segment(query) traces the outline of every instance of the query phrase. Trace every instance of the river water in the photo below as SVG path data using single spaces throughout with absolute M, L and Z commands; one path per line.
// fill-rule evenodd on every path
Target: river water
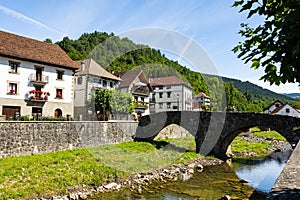
M 204 172 L 195 172 L 192 178 L 186 181 L 181 181 L 152 184 L 144 189 L 141 193 L 127 189 L 120 191 L 101 194 L 94 197 L 91 199 L 152 199 L 173 200 L 184 199 L 188 200 L 193 199 L 219 199 L 225 195 L 229 195 L 233 199 L 265 199 L 268 192 L 269 192 L 283 168 L 291 152 L 292 151 L 285 151 L 272 154 L 262 159 L 234 159 L 231 163 L 227 163 L 222 165 L 204 168 Z

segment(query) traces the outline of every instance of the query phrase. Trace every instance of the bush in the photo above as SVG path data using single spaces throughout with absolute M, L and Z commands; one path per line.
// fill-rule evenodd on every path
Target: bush
M 28 116 L 21 116 L 21 121 L 30 121 L 30 117 Z

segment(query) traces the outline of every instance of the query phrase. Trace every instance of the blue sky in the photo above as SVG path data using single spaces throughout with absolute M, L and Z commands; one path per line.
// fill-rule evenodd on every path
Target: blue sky
M 262 21 L 259 17 L 247 21 L 245 14 L 238 13 L 238 9 L 231 7 L 234 0 L 230 1 L 212 0 L 191 0 L 187 1 L 181 0 L 13 0 L 0 0 L 0 29 L 6 31 L 32 38 L 40 40 L 50 37 L 54 43 L 66 36 L 76 40 L 82 33 L 88 33 L 98 31 L 118 34 L 123 34 L 134 29 L 151 28 L 155 28 L 164 29 L 182 34 L 196 43 L 203 48 L 212 61 L 219 75 L 249 81 L 279 93 L 300 92 L 297 84 L 286 84 L 279 87 L 273 86 L 258 80 L 263 74 L 263 70 L 254 70 L 250 69 L 249 64 L 245 65 L 231 50 L 242 38 L 237 34 L 240 28 L 240 23 L 244 22 L 248 22 L 252 24 L 257 24 Z M 171 59 L 182 59 L 172 55 Z

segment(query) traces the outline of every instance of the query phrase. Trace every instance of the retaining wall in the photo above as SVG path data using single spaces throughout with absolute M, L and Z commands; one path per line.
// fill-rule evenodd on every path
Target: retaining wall
M 132 140 L 138 124 L 134 121 L 114 122 L 81 122 L 83 121 L 62 122 L 10 122 L 4 121 L 0 123 L 0 158 L 10 156 L 29 155 L 39 153 L 45 153 L 81 147 L 86 147 L 97 146 L 105 144 L 110 144 L 123 142 Z

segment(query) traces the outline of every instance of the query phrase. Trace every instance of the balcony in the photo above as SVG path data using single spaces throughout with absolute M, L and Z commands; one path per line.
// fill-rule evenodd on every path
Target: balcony
M 148 103 L 142 101 L 138 101 L 136 102 L 135 103 L 135 108 L 138 109 L 148 109 Z
M 136 94 L 145 96 L 149 96 L 150 92 L 148 86 L 143 86 L 139 87 L 133 87 L 132 90 L 131 90 L 133 94 Z
M 28 100 L 32 102 L 47 102 L 48 100 L 48 96 L 49 98 L 50 94 L 49 92 L 45 92 L 38 90 L 31 90 L 33 91 L 29 91 L 28 94 Z
M 30 73 L 29 79 L 28 77 L 29 82 L 33 84 L 34 85 L 43 86 L 47 84 L 48 82 L 49 84 L 49 76 L 43 76 L 45 75 L 37 76 L 36 74 L 32 73 L 31 75 Z

